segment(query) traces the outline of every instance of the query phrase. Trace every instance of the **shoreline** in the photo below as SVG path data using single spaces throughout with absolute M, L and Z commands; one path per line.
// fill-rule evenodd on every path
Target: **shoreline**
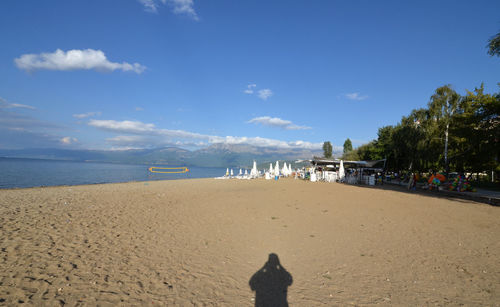
M 146 182 L 169 181 L 187 180 L 206 179 L 212 179 L 209 177 L 202 178 L 204 177 L 200 178 L 175 178 L 169 179 L 147 180 L 143 180 L 145 181 L 137 180 L 131 181 L 115 182 L 93 183 L 82 184 L 68 185 L 54 185 L 40 186 L 24 187 L 2 188 L 0 186 L 0 191 L 17 190 L 35 189 L 40 188 L 47 188 L 70 187 L 88 186 L 103 185 L 117 184 L 136 183 Z

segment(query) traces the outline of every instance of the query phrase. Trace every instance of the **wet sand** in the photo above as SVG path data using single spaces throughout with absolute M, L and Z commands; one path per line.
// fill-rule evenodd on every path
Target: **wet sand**
M 250 287 L 250 279 L 260 301 L 277 299 L 296 306 L 369 305 L 455 305 L 500 306 L 500 208 L 465 200 L 440 198 L 402 192 L 326 183 L 312 183 L 290 179 L 276 181 L 192 179 L 188 180 L 144 182 L 64 187 L 0 190 L 0 305 L 30 304 L 35 305 L 105 305 L 254 306 L 256 293 Z

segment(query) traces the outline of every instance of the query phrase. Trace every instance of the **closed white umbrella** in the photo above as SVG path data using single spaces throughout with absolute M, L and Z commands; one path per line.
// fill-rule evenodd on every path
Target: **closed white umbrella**
M 286 162 L 284 162 L 283 169 L 282 168 L 282 173 L 284 176 L 288 176 L 288 168 Z
M 275 174 L 275 176 L 279 176 L 280 172 L 279 165 L 279 161 L 276 161 L 275 170 L 274 168 Z
M 273 175 L 274 173 L 273 166 L 271 162 L 270 165 L 269 171 L 270 175 Z
M 229 176 L 229 169 L 227 167 L 226 174 L 224 175 Z
M 289 170 L 288 171 L 290 176 L 292 173 L 291 162 L 289 165 Z
M 256 161 L 253 161 L 253 165 L 250 175 L 254 178 L 256 178 L 258 175 L 257 166 Z
M 230 175 L 233 176 L 234 175 L 233 170 L 232 168 L 230 171 Z
M 342 182 L 344 181 L 345 177 L 345 172 L 343 162 L 343 160 L 340 161 L 339 174 L 339 181 Z
M 242 169 L 240 167 L 239 172 L 240 177 L 242 174 Z

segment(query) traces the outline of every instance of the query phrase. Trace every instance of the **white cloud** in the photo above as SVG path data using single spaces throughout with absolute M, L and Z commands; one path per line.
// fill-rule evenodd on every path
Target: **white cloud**
M 147 147 L 151 144 L 157 143 L 154 138 L 146 136 L 136 135 L 120 135 L 111 138 L 107 138 L 106 141 L 111 144 L 115 146 L 121 147 L 132 148 Z M 158 144 L 161 145 L 163 144 Z
M 173 7 L 173 10 L 174 14 L 184 14 L 194 19 L 195 20 L 199 20 L 197 14 L 194 9 L 194 4 L 193 0 L 162 0 L 163 3 L 167 2 L 168 3 Z
M 345 97 L 351 100 L 357 100 L 359 101 L 364 100 L 368 98 L 369 97 L 365 95 L 363 96 L 359 94 L 361 93 L 354 92 L 356 93 L 351 93 L 345 94 Z
M 23 105 L 20 107 L 19 104 L 11 104 L 0 98 L 0 147 L 5 149 L 10 148 L 56 148 L 62 145 L 61 143 L 62 133 L 68 133 L 71 128 L 50 122 L 46 122 L 38 119 L 32 116 L 23 114 L 20 108 L 27 108 Z M 28 106 L 30 109 L 34 108 Z
M 302 141 L 294 141 L 288 142 L 279 140 L 257 137 L 239 137 L 227 136 L 225 137 L 219 137 L 209 140 L 210 143 L 239 144 L 246 144 L 261 147 L 269 147 L 288 148 L 286 149 L 295 148 L 318 149 L 322 149 L 322 143 L 313 143 Z
M 311 127 L 305 126 L 301 126 L 294 124 L 290 121 L 289 120 L 285 120 L 275 117 L 263 116 L 261 117 L 257 117 L 250 120 L 247 123 L 261 124 L 267 126 L 276 127 L 281 128 L 287 130 L 304 130 L 311 129 Z
M 248 94 L 254 94 L 256 91 L 256 94 L 260 99 L 265 100 L 266 100 L 274 94 L 271 89 L 265 88 L 267 89 L 261 89 L 257 91 L 256 90 L 257 85 L 255 84 L 248 84 L 246 89 L 243 92 L 243 93 Z
M 90 112 L 86 113 L 78 114 L 73 114 L 73 117 L 80 119 L 87 118 L 87 117 L 100 116 L 101 114 L 101 112 Z
M 60 136 L 59 137 L 51 133 L 49 133 L 35 129 L 33 130 L 19 127 L 5 128 L 0 125 L 0 148 L 5 149 L 38 148 L 44 148 L 48 147 L 52 148 L 56 148 L 61 144 L 59 140 Z
M 15 103 L 11 103 L 4 99 L 0 97 L 0 108 L 22 108 L 34 110 L 36 109 L 35 107 L 27 105 Z
M 166 138 L 162 138 L 155 136 L 133 135 L 118 135 L 118 136 L 107 138 L 106 141 L 112 145 L 114 149 L 121 148 L 135 149 L 144 148 L 150 148 L 166 146 L 179 146 L 200 147 L 207 146 L 207 143 L 202 141 L 179 141 L 181 140 L 173 141 Z
M 79 50 L 76 49 L 65 51 L 58 49 L 52 53 L 30 54 L 24 54 L 14 60 L 18 68 L 29 72 L 39 70 L 58 70 L 62 71 L 73 70 L 85 70 L 112 71 L 117 70 L 128 71 L 132 71 L 139 74 L 143 72 L 146 68 L 146 67 L 138 63 L 131 64 L 126 62 L 121 63 L 111 62 L 107 59 L 103 51 L 91 49 Z
M 323 143 L 313 143 L 302 141 L 294 141 L 290 142 L 272 139 L 256 137 L 219 136 L 200 134 L 182 130 L 157 129 L 154 124 L 144 123 L 137 121 L 94 120 L 90 120 L 88 124 L 98 129 L 120 133 L 133 134 L 131 135 L 123 135 L 108 139 L 106 140 L 115 145 L 119 145 L 131 147 L 138 145 L 145 146 L 148 144 L 153 147 L 159 144 L 175 144 L 179 141 L 185 144 L 197 144 L 192 140 L 197 140 L 198 144 L 214 144 L 218 143 L 229 144 L 245 144 L 263 147 L 294 148 L 321 149 Z
M 48 129 L 63 130 L 67 130 L 67 127 L 52 123 L 39 120 L 33 117 L 24 115 L 13 111 L 7 110 L 4 108 L 0 108 L 0 129 L 5 128 L 20 128 L 36 132 L 43 132 Z
M 177 130 L 161 129 L 156 128 L 154 124 L 148 124 L 137 121 L 126 121 L 104 120 L 90 120 L 89 125 L 100 129 L 105 130 L 122 133 L 127 133 L 143 135 L 152 135 L 168 137 L 173 138 L 184 138 L 205 139 L 209 137 L 207 136 L 196 133 L 193 133 L 181 130 Z
M 144 7 L 145 11 L 153 13 L 158 13 L 158 8 L 161 4 L 170 6 L 174 14 L 182 14 L 187 16 L 198 22 L 199 18 L 194 8 L 194 0 L 138 0 Z
M 247 84 L 247 89 L 244 90 L 244 93 L 247 94 L 253 94 L 254 92 L 254 90 L 253 90 L 256 86 L 256 84 L 249 84 L 248 86 Z
M 11 103 L 9 107 L 16 108 L 23 108 L 35 110 L 36 108 L 32 106 L 20 104 L 15 103 Z
M 136 106 L 135 111 L 142 111 L 145 110 L 141 107 L 137 107 Z
M 263 89 L 258 91 L 258 97 L 264 100 L 266 100 L 273 95 L 273 92 L 269 89 Z
M 76 138 L 71 137 L 67 136 L 68 137 L 64 137 L 60 139 L 60 142 L 65 145 L 68 145 L 78 142 L 78 139 Z
M 157 12 L 157 5 L 155 1 L 153 0 L 138 0 L 144 7 L 145 11 L 155 13 Z
M 121 132 L 140 134 L 145 133 L 149 133 L 157 131 L 154 124 L 147 124 L 137 121 L 126 121 L 104 120 L 90 120 L 88 125 L 98 128 L 106 130 Z

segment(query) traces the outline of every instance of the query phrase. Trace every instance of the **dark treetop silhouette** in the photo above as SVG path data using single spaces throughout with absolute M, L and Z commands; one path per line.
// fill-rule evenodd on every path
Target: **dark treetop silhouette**
M 293 280 L 291 275 L 280 263 L 278 256 L 271 252 L 267 261 L 262 268 L 253 275 L 250 280 L 249 283 L 251 289 L 256 292 L 255 301 L 255 307 L 261 307 L 268 306 L 279 307 L 288 306 L 287 297 L 287 288 L 292 284 Z

